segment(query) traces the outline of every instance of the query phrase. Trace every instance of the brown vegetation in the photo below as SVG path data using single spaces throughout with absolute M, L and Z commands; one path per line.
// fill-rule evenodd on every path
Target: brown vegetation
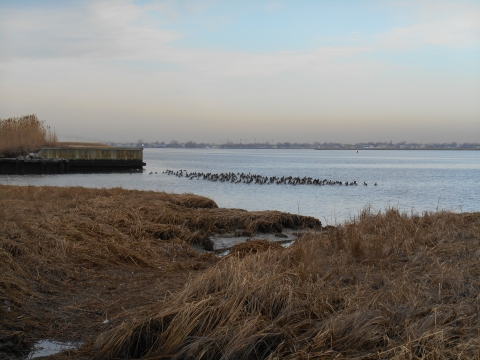
M 359 220 L 348 223 L 324 234 L 310 234 L 289 248 L 281 251 L 271 250 L 242 258 L 231 256 L 195 279 L 180 293 L 153 306 L 142 319 L 124 323 L 102 334 L 96 341 L 95 358 L 250 359 L 325 359 L 329 358 L 402 359 L 478 358 L 480 342 L 479 334 L 480 252 L 480 214 L 456 214 L 445 212 L 410 217 L 392 208 L 383 214 L 362 213 Z
M 267 240 L 261 239 L 248 239 L 247 241 L 234 245 L 230 250 L 228 257 L 233 257 L 231 256 L 242 258 L 249 255 L 270 250 L 274 249 L 280 251 L 284 249 L 279 243 L 273 242 Z
M 190 248 L 191 242 L 211 246 L 207 237 L 213 233 L 238 231 L 252 233 L 258 230 L 265 231 L 271 228 L 280 229 L 284 226 L 320 225 L 312 218 L 275 212 L 250 212 L 232 209 L 219 209 L 213 200 L 190 194 L 176 195 L 156 192 L 115 189 L 97 189 L 50 187 L 24 187 L 0 185 L 0 356 L 4 353 L 20 355 L 22 349 L 31 343 L 32 339 L 46 338 L 84 340 L 126 319 L 130 320 L 142 313 L 140 309 L 152 304 L 181 289 L 191 275 L 217 262 L 218 258 L 210 254 L 201 255 Z M 4 349 L 1 342 L 16 344 L 10 349 Z M 110 319 L 108 325 L 102 324 L 106 318 Z
M 26 116 L 4 119 L 0 119 L 0 157 L 14 157 L 27 154 L 33 152 L 38 152 L 42 146 L 54 146 L 57 142 L 57 137 L 54 131 L 51 130 L 49 126 L 46 126 L 44 121 L 40 121 L 36 115 L 26 115 Z
M 324 232 L 306 234 L 289 248 L 255 240 L 235 246 L 230 255 L 222 259 L 192 251 L 188 242 L 201 242 L 214 232 L 276 230 L 280 226 L 314 223 L 310 219 L 277 212 L 249 212 L 231 209 L 218 209 L 213 201 L 199 196 L 110 189 L 0 186 L 0 356 L 21 355 L 33 339 L 84 340 L 84 346 L 76 352 L 64 353 L 56 358 L 243 359 L 247 358 L 324 359 L 330 358 L 401 359 L 477 358 L 480 341 L 479 297 L 480 289 L 480 213 L 456 214 L 445 212 L 408 216 L 394 209 L 378 214 L 366 210 L 355 220 Z

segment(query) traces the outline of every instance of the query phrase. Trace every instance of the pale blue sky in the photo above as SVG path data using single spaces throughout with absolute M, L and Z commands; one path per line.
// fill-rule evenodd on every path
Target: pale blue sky
M 165 140 L 221 142 L 227 139 L 266 138 L 281 141 L 316 141 L 355 142 L 366 141 L 465 142 L 480 141 L 480 1 L 126 1 L 0 1 L 0 118 L 35 113 L 54 127 L 61 136 L 75 134 L 82 138 L 108 141 Z

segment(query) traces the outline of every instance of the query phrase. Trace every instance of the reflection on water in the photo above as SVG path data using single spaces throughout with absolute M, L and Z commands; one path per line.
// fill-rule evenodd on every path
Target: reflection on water
M 254 237 L 248 236 L 233 236 L 228 234 L 216 235 L 209 238 L 213 243 L 213 250 L 217 252 L 220 250 L 229 249 L 238 244 L 246 241 L 250 239 L 261 240 L 265 240 L 282 244 L 291 244 L 297 237 L 299 233 L 306 233 L 306 231 L 288 229 L 284 229 L 281 235 L 277 234 L 261 233 L 257 233 Z M 195 250 L 199 248 L 194 247 Z M 203 249 L 200 251 L 203 252 Z
M 458 211 L 480 211 L 480 151 L 411 151 L 375 150 L 355 152 L 347 151 L 283 150 L 278 149 L 246 150 L 202 149 L 144 149 L 144 160 L 147 164 L 143 173 L 125 174 L 82 174 L 27 176 L 0 176 L 1 184 L 103 187 L 120 187 L 130 189 L 165 191 L 175 193 L 193 193 L 206 196 L 216 201 L 219 206 L 257 210 L 278 210 L 318 217 L 324 225 L 337 223 L 357 215 L 360 209 L 368 205 L 379 211 L 391 206 L 410 212 L 433 211 L 439 209 Z M 220 173 L 225 172 L 261 174 L 265 176 L 292 176 L 349 181 L 356 180 L 360 185 L 365 181 L 369 186 L 305 186 L 263 185 L 192 180 L 161 174 L 167 169 Z M 378 187 L 370 186 L 376 182 Z

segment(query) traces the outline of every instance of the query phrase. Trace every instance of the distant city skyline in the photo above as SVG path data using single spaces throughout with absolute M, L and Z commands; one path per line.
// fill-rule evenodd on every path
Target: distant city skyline
M 480 135 L 480 3 L 476 1 L 261 1 L 156 1 L 152 0 L 60 1 L 7 0 L 0 2 L 0 119 L 35 113 L 58 133 L 60 141 L 89 138 L 117 142 L 165 139 L 211 143 L 244 139 L 271 139 L 275 142 L 328 142 L 351 143 L 386 141 L 424 143 L 479 142 Z

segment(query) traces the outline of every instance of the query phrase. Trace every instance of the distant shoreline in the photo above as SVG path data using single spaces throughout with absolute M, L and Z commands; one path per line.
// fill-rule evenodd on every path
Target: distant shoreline
M 374 150 L 375 151 L 383 150 L 394 151 L 404 151 L 408 150 L 423 151 L 439 151 L 437 150 L 446 151 L 480 151 L 480 148 L 472 149 L 458 148 L 460 149 L 446 148 L 382 148 L 323 148 L 295 147 L 290 148 L 256 147 L 220 147 L 200 147 L 196 148 L 176 147 L 144 147 L 144 149 L 179 149 L 202 150 L 217 149 L 226 150 L 224 149 L 233 150 L 310 150 L 333 151 L 366 151 L 366 150 L 370 151 Z
M 446 143 L 421 143 L 407 142 L 403 141 L 399 143 L 387 142 L 362 142 L 354 143 L 324 142 L 316 142 L 312 143 L 304 142 L 275 142 L 235 143 L 230 141 L 219 143 L 198 143 L 191 141 L 186 142 L 170 141 L 169 143 L 155 141 L 157 142 L 140 142 L 142 143 L 123 142 L 119 143 L 115 142 L 108 142 L 108 145 L 126 147 L 161 148 L 166 148 L 217 149 L 304 149 L 327 150 L 480 150 L 480 143 L 458 143 L 454 142 Z
M 422 151 L 433 151 L 431 150 L 439 151 L 437 150 L 444 151 L 479 151 L 480 149 L 455 149 L 435 148 L 422 149 L 414 148 L 404 148 L 400 149 L 392 148 L 350 148 L 346 149 L 313 149 L 316 150 L 341 150 L 339 151 L 352 150 L 356 151 L 363 150 L 369 150 L 367 151 L 376 150 L 401 151 L 409 150 Z

